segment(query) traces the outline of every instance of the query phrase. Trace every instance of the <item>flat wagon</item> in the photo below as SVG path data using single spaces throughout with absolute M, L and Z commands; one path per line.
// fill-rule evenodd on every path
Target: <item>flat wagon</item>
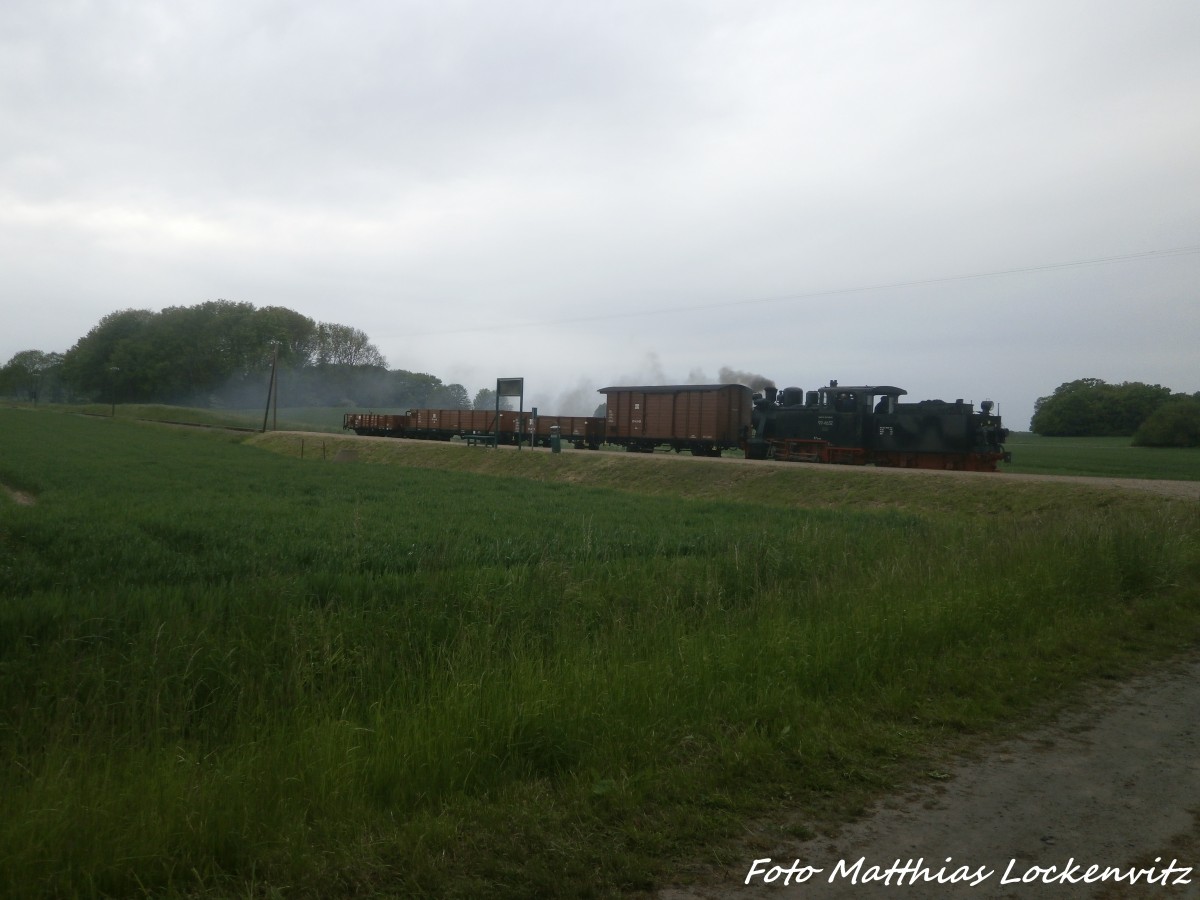
M 524 418 L 522 436 L 524 440 L 528 440 L 533 432 L 533 443 L 542 446 L 550 446 L 551 428 L 557 425 L 562 442 L 571 444 L 577 449 L 598 449 L 605 440 L 605 419 L 597 417 L 557 416 L 539 416 L 535 418 L 528 414 Z
M 403 437 L 408 427 L 408 415 L 395 414 L 360 413 L 345 413 L 343 423 L 343 430 L 353 430 L 357 435 L 370 436 Z
M 449 440 L 455 436 L 496 435 L 498 443 L 515 443 L 518 424 L 518 414 L 513 411 L 501 410 L 498 419 L 495 410 L 437 409 L 413 409 L 408 411 L 409 428 L 406 436 L 420 439 Z

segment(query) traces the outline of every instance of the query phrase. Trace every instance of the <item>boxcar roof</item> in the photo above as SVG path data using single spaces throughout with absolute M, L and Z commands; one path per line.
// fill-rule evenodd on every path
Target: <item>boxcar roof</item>
M 737 383 L 727 384 L 691 384 L 669 385 L 633 386 L 611 386 L 598 389 L 598 392 L 607 394 L 611 392 L 626 391 L 635 391 L 645 393 L 662 393 L 688 391 L 712 391 L 731 388 L 741 388 L 747 390 L 752 390 L 748 386 Z

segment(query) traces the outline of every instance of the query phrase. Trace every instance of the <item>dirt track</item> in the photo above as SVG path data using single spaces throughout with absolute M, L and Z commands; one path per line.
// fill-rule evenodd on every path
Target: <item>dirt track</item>
M 10 488 L 4 485 L 0 485 L 0 492 L 8 496 L 16 504 L 22 506 L 30 506 L 34 505 L 36 501 L 30 494 Z
M 1056 722 L 989 750 L 982 758 L 964 761 L 903 796 L 886 801 L 866 817 L 830 837 L 763 848 L 761 837 L 749 834 L 744 865 L 705 875 L 698 886 L 661 891 L 658 900 L 747 900 L 767 896 L 804 898 L 1124 898 L 1124 897 L 1200 897 L 1200 873 L 1161 874 L 1170 865 L 1200 869 L 1200 655 L 1103 693 L 1097 691 L 1083 708 L 1061 716 Z M 911 882 L 913 875 L 864 884 L 861 874 L 921 860 L 934 876 L 944 867 L 944 879 L 963 866 L 974 878 L 990 872 L 976 887 L 965 883 Z M 1156 869 L 1155 876 L 1144 876 L 1132 888 L 1126 880 L 1082 882 L 1090 866 Z M 785 886 L 785 875 L 766 883 L 763 877 L 773 866 L 822 869 L 805 883 Z M 1190 878 L 1190 885 L 1145 884 L 1147 878 Z M 1069 866 L 1077 884 L 1053 880 Z M 755 858 L 763 874 L 744 884 Z M 858 879 L 851 878 L 852 869 L 863 858 Z M 840 862 L 851 871 L 834 874 Z

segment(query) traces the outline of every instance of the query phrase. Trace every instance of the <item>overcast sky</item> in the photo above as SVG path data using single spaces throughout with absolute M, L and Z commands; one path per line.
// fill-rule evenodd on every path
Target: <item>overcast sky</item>
M 393 367 L 426 372 L 474 391 L 501 376 L 525 376 L 528 399 L 547 412 L 591 412 L 606 384 L 716 381 L 722 367 L 764 374 L 782 385 L 897 384 L 915 399 L 996 399 L 1010 427 L 1025 429 L 1036 398 L 1079 376 L 1200 390 L 1200 11 L 1197 0 L 806 2 L 802 0 L 422 0 L 210 0 L 200 3 L 100 0 L 3 0 L 0 12 L 0 364 L 24 348 L 64 352 L 110 311 L 228 300 L 278 306 L 364 330 Z

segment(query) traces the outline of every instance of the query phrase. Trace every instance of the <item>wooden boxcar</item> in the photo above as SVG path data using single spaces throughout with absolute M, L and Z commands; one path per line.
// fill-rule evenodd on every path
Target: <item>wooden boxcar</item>
M 634 451 L 651 452 L 657 447 L 665 446 L 676 451 L 687 450 L 699 456 L 719 456 L 722 450 L 737 448 L 749 437 L 753 410 L 753 391 L 741 383 L 712 385 L 624 386 L 605 387 L 600 390 L 606 397 L 606 441 Z

